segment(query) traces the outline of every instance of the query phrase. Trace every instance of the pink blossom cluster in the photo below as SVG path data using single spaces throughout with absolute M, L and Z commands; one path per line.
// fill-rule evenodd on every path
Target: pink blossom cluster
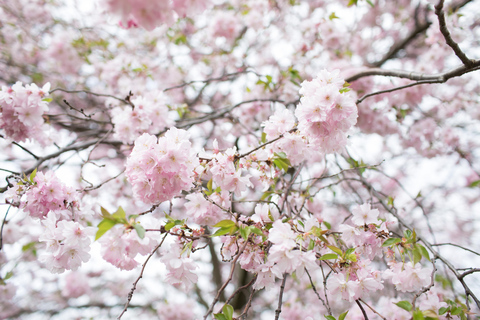
M 225 215 L 219 205 L 225 208 L 229 208 L 231 203 L 229 197 L 229 193 L 225 190 L 220 193 L 213 193 L 207 197 L 211 200 L 209 202 L 202 193 L 193 193 L 186 196 L 188 201 L 185 205 L 186 213 L 190 220 L 191 221 L 200 225 L 212 226 L 221 220 L 225 219 Z
M 35 176 L 31 185 L 29 182 L 18 184 L 11 188 L 7 192 L 7 196 L 15 202 L 19 201 L 18 205 L 35 218 L 44 218 L 51 211 L 59 211 L 67 219 L 71 218 L 72 212 L 65 209 L 71 209 L 77 207 L 79 202 L 75 190 L 71 187 L 64 185 L 55 175 L 54 171 L 48 171 L 44 174 L 40 171 Z
M 191 271 L 198 267 L 182 248 L 178 243 L 173 243 L 168 249 L 163 251 L 161 258 L 161 260 L 165 265 L 168 272 L 166 278 L 166 282 L 177 287 L 181 288 L 185 291 L 189 291 L 192 287 L 198 280 L 198 276 Z
M 242 176 L 242 169 L 237 169 L 235 165 L 236 149 L 235 147 L 227 149 L 224 153 L 219 152 L 215 154 L 212 160 L 208 164 L 209 171 L 212 175 L 212 179 L 216 186 L 220 187 L 222 191 L 228 191 L 233 192 L 236 196 L 240 196 L 247 188 L 253 186 L 250 180 L 251 175 Z M 218 150 L 218 145 L 214 141 L 214 148 Z
M 62 296 L 69 298 L 77 298 L 85 294 L 89 294 L 91 291 L 88 281 L 88 277 L 83 273 L 76 271 L 78 272 L 70 272 L 65 278 L 65 284 L 62 290 Z
M 274 139 L 283 134 L 283 137 L 268 147 L 275 152 L 284 152 L 292 165 L 294 166 L 299 164 L 309 157 L 310 148 L 305 137 L 300 133 L 298 131 L 292 132 L 295 126 L 295 117 L 293 113 L 284 107 L 279 107 L 271 117 L 268 120 L 263 122 L 264 130 L 267 139 L 270 140 Z
M 329 153 L 341 151 L 346 146 L 347 140 L 347 132 L 356 122 L 358 114 L 356 104 L 352 95 L 350 95 L 344 87 L 345 81 L 339 75 L 339 70 L 332 71 L 322 70 L 316 78 L 310 81 L 304 81 L 301 85 L 300 94 L 304 95 L 300 98 L 300 103 L 295 110 L 295 114 L 299 121 L 298 126 L 299 131 L 307 137 L 312 145 L 319 147 L 323 153 Z
M 148 204 L 158 204 L 181 194 L 182 190 L 190 190 L 193 185 L 195 174 L 195 170 L 199 163 L 199 159 L 192 148 L 189 139 L 189 132 L 173 127 L 166 132 L 164 136 L 159 138 L 157 143 L 157 137 L 145 133 L 136 139 L 134 148 L 127 160 L 126 167 L 126 173 L 128 181 L 132 184 L 134 193 L 137 198 Z
M 160 1 L 140 0 L 103 0 L 108 10 L 116 14 L 120 15 L 121 19 L 122 25 L 127 26 L 131 26 L 138 25 L 150 31 L 163 24 L 172 25 L 176 20 L 176 18 L 182 18 L 200 13 L 206 9 L 210 4 L 210 0 L 164 0 Z
M 424 267 L 419 263 L 415 264 L 414 266 L 412 262 L 402 263 L 394 261 L 389 263 L 390 268 L 384 272 L 383 278 L 390 279 L 395 286 L 397 290 L 404 292 L 413 292 L 417 291 L 430 284 L 432 275 L 433 269 L 432 267 Z
M 44 145 L 46 144 L 46 135 L 44 131 L 44 121 L 43 114 L 48 111 L 48 102 L 44 99 L 49 95 L 50 83 L 45 84 L 41 89 L 37 85 L 33 84 L 23 86 L 21 82 L 17 82 L 11 87 L 2 86 L 0 93 L 0 129 L 4 130 L 7 137 L 17 141 L 24 141 L 28 139 L 34 139 Z
M 64 220 L 59 220 L 62 216 L 54 211 L 50 211 L 42 223 L 45 228 L 43 234 L 39 237 L 39 241 L 46 243 L 46 251 L 40 256 L 39 261 L 44 263 L 47 269 L 54 273 L 62 273 L 66 270 L 76 270 L 81 266 L 82 262 L 87 262 L 90 258 L 90 247 L 91 239 L 96 229 L 92 227 L 84 227 L 77 222 Z
M 459 137 L 453 132 L 452 128 L 448 127 L 442 128 L 431 118 L 425 118 L 418 121 L 412 125 L 404 141 L 405 147 L 411 147 L 415 148 L 417 152 L 426 157 L 431 158 L 444 153 L 450 152 L 458 147 L 459 143 Z
M 118 225 L 109 230 L 109 232 L 102 236 L 99 241 L 102 247 L 102 257 L 107 261 L 118 268 L 124 270 L 131 270 L 139 264 L 135 259 L 138 254 L 142 255 L 146 255 L 150 253 L 156 245 L 156 241 L 147 233 L 142 240 L 138 235 L 136 231 L 131 229 L 127 230 L 122 226 Z
M 157 92 L 145 97 L 139 96 L 131 100 L 133 107 L 119 108 L 112 109 L 112 121 L 115 127 L 115 137 L 125 143 L 131 143 L 143 133 L 157 134 L 169 126 L 173 125 L 173 120 L 168 117 L 168 108 L 166 105 L 166 96 L 160 91 Z
M 380 273 L 373 270 L 363 268 L 358 270 L 354 273 L 349 273 L 339 272 L 329 277 L 327 283 L 327 287 L 330 294 L 335 298 L 340 298 L 351 302 L 366 296 L 371 292 L 383 289 L 383 286 Z

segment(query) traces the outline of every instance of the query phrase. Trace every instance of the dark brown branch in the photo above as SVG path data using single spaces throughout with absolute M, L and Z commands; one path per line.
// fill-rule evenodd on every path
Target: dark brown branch
M 109 97 L 117 100 L 122 102 L 126 104 L 130 104 L 129 102 L 124 99 L 119 98 L 115 96 L 107 94 L 102 94 L 93 92 L 86 90 L 68 90 L 61 88 L 56 88 L 48 92 L 51 94 L 55 92 L 55 91 L 59 91 L 67 93 L 84 93 L 96 96 L 103 97 Z
M 457 247 L 470 252 L 476 255 L 480 256 L 480 253 L 477 252 L 468 248 L 455 244 L 451 243 L 438 243 L 436 244 L 432 244 L 432 246 L 443 246 L 448 245 Z
M 358 299 L 354 301 L 356 302 L 356 303 L 359 307 L 360 308 L 365 320 L 368 320 L 369 319 L 366 313 L 366 312 L 363 307 L 359 301 L 359 299 Z
M 458 44 L 453 40 L 449 31 L 446 25 L 445 15 L 443 10 L 444 0 L 440 0 L 435 7 L 435 13 L 438 17 L 440 30 L 445 39 L 447 45 L 451 47 L 455 54 L 463 63 L 467 67 L 472 67 L 475 61 L 468 58 L 465 53 L 461 50 Z
M 284 290 L 285 288 L 286 279 L 288 275 L 287 273 L 284 273 L 283 276 L 282 284 L 281 284 L 279 296 L 277 309 L 275 311 L 275 320 L 278 320 L 281 312 L 282 303 Z
M 346 81 L 350 83 L 360 79 L 364 77 L 373 76 L 378 76 L 393 77 L 413 80 L 416 81 L 430 81 L 445 82 L 450 79 L 456 77 L 462 76 L 464 74 L 478 70 L 480 67 L 480 60 L 475 60 L 470 67 L 463 65 L 441 73 L 435 74 L 428 74 L 411 71 L 399 70 L 389 70 L 378 68 L 371 68 L 360 72 L 354 75 L 347 78 Z

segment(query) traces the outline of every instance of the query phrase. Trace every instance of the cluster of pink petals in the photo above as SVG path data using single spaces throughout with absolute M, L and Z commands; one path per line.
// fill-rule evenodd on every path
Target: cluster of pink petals
M 157 243 L 147 234 L 142 240 L 134 230 L 127 230 L 127 232 L 123 226 L 115 226 L 114 228 L 110 229 L 108 233 L 102 236 L 99 241 L 102 247 L 102 257 L 111 264 L 122 270 L 131 270 L 139 264 L 135 259 L 137 254 L 144 255 L 150 254 Z
M 215 185 L 220 187 L 222 191 L 231 191 L 237 196 L 241 196 L 241 193 L 245 191 L 248 187 L 252 187 L 253 185 L 250 180 L 251 175 L 242 176 L 242 169 L 237 170 L 234 163 L 236 152 L 236 148 L 229 148 L 223 153 L 216 153 L 213 159 L 209 163 L 209 171 L 212 175 L 212 178 Z M 217 148 L 215 142 L 213 147 Z
M 128 181 L 132 184 L 134 193 L 137 198 L 147 204 L 158 204 L 181 194 L 182 190 L 190 190 L 193 185 L 195 174 L 194 170 L 199 164 L 199 160 L 191 145 L 188 132 L 183 130 L 173 127 L 165 133 L 165 135 L 157 140 L 156 136 L 150 135 L 145 133 L 135 141 L 135 145 L 126 163 L 126 173 Z
M 394 261 L 389 263 L 390 268 L 384 272 L 383 278 L 390 279 L 395 286 L 397 290 L 404 292 L 412 292 L 417 291 L 430 284 L 431 280 L 433 269 L 432 267 L 423 267 L 418 263 L 414 266 L 412 262 L 400 263 Z
M 300 93 L 303 95 L 296 109 L 295 114 L 299 121 L 298 126 L 299 131 L 308 138 L 311 144 L 318 147 L 324 153 L 329 153 L 341 151 L 345 146 L 347 142 L 347 133 L 351 127 L 355 124 L 358 116 L 358 112 L 354 98 L 347 92 L 342 91 L 345 81 L 339 75 L 339 70 L 335 70 L 331 73 L 323 69 L 317 77 L 311 81 L 304 81 L 301 86 Z
M 197 268 L 197 266 L 192 259 L 187 256 L 182 250 L 181 246 L 179 244 L 173 243 L 167 251 L 166 249 L 161 258 L 161 260 L 165 265 L 168 271 L 166 279 L 167 283 L 183 289 L 188 292 L 197 281 L 199 277 L 191 271 Z
M 213 226 L 218 222 L 226 218 L 224 213 L 218 205 L 228 209 L 230 206 L 229 194 L 225 190 L 221 193 L 212 193 L 208 198 L 212 201 L 208 201 L 202 193 L 193 193 L 186 196 L 186 199 L 189 200 L 185 205 L 186 213 L 190 220 L 188 220 L 200 225 Z M 213 201 L 214 203 L 210 202 Z
M 143 0 L 103 0 L 108 10 L 120 16 L 122 25 L 127 26 L 133 26 L 138 25 L 150 31 L 163 24 L 171 25 L 175 22 L 177 18 L 181 18 L 194 15 L 201 12 L 206 9 L 210 2 L 209 0 L 163 0 L 159 1 Z
M 330 276 L 327 281 L 327 287 L 330 294 L 335 298 L 340 298 L 351 302 L 361 298 L 370 292 L 374 292 L 383 289 L 383 285 L 380 278 L 366 269 L 360 269 L 355 274 L 351 274 L 350 277 L 346 277 L 344 273 L 340 272 Z
M 78 198 L 74 189 L 63 184 L 55 175 L 53 171 L 49 171 L 44 174 L 42 172 L 38 172 L 33 180 L 33 184 L 18 184 L 11 188 L 7 192 L 7 197 L 15 201 L 19 201 L 18 205 L 35 218 L 43 218 L 52 210 L 58 210 L 67 218 L 71 217 L 72 213 L 65 209 L 70 209 L 76 207 L 78 203 Z
M 43 100 L 49 93 L 50 83 L 45 84 L 41 89 L 34 84 L 27 85 L 23 86 L 21 82 L 18 82 L 11 87 L 2 86 L 0 93 L 0 129 L 4 130 L 7 137 L 17 141 L 24 141 L 28 139 L 34 139 L 45 146 L 47 140 L 44 131 L 44 123 L 43 114 L 48 111 L 48 102 Z
M 166 97 L 162 92 L 158 92 L 147 97 L 139 96 L 131 100 L 134 107 L 120 108 L 116 108 L 112 110 L 112 121 L 115 127 L 115 137 L 125 143 L 131 143 L 143 133 L 156 134 L 173 124 L 173 120 L 168 117 L 168 108 L 166 105 Z
M 58 221 L 60 216 L 52 210 L 42 222 L 45 228 L 44 233 L 39 237 L 39 241 L 46 243 L 46 251 L 40 256 L 39 260 L 44 263 L 47 269 L 54 273 L 61 273 L 67 270 L 76 270 L 81 266 L 82 262 L 87 262 L 90 258 L 90 247 L 91 239 L 96 229 L 92 227 L 84 227 L 77 222 L 62 220 Z

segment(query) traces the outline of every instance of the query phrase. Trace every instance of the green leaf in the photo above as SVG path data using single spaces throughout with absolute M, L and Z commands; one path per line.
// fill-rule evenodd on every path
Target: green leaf
M 394 198 L 390 196 L 388 198 L 388 205 L 393 207 L 394 205 Z
M 212 227 L 219 227 L 223 228 L 235 226 L 235 222 L 231 220 L 223 220 L 219 222 Z
M 109 217 L 112 215 L 105 209 L 106 208 L 101 207 L 101 213 L 104 218 Z
M 13 271 L 8 271 L 10 272 L 7 272 L 4 278 L 4 280 L 7 280 L 13 276 Z
M 355 262 L 357 261 L 357 256 L 354 254 L 349 254 L 351 255 L 347 255 L 346 258 L 346 259 L 350 261 Z
M 419 245 L 415 245 L 412 251 L 413 253 L 413 259 L 414 257 L 413 265 L 415 265 L 419 262 L 421 261 L 422 255 L 421 251 L 418 246 Z
M 331 224 L 325 221 L 323 221 L 323 224 L 328 228 L 326 229 L 331 229 Z
M 477 181 L 472 181 L 474 182 L 470 183 L 468 187 L 472 188 L 477 187 L 479 187 L 480 185 L 480 180 L 475 180 Z
M 217 236 L 221 236 L 227 234 L 233 235 L 238 229 L 238 227 L 234 225 L 235 226 L 227 227 L 223 227 L 217 230 L 212 236 L 213 237 Z
M 213 190 L 213 179 L 210 179 L 207 184 L 207 188 L 211 193 Z
M 327 245 L 328 248 L 334 252 L 341 256 L 343 255 L 343 251 L 340 249 L 336 247 L 331 245 Z
M 413 313 L 413 320 L 423 320 L 425 319 L 423 314 L 421 310 L 418 310 Z
M 51 98 L 43 98 L 42 101 L 48 102 L 49 103 L 50 102 L 54 100 Z
M 338 255 L 336 254 L 331 253 L 329 254 L 325 254 L 320 257 L 319 260 L 323 260 L 338 259 Z
M 265 132 L 262 132 L 261 141 L 262 144 L 267 142 L 266 136 L 267 136 Z
M 375 4 L 370 0 L 366 0 L 366 1 L 373 9 L 375 6 Z
M 288 171 L 289 165 L 289 161 L 285 159 L 278 158 L 273 160 L 274 165 L 280 169 L 282 169 L 286 172 Z
M 462 309 L 458 307 L 453 307 L 451 310 L 451 315 L 460 315 L 460 314 L 462 311 Z
M 442 315 L 446 313 L 449 308 L 443 307 L 441 307 L 438 312 L 439 315 Z
M 117 219 L 117 220 L 126 222 L 126 214 L 124 210 L 120 205 L 116 212 L 112 214 L 112 217 Z
M 404 235 L 406 239 L 407 238 L 408 239 L 412 237 L 412 231 L 407 229 L 407 230 L 404 231 Z
M 347 311 L 339 315 L 338 320 L 344 320 L 349 311 Z
M 233 316 L 234 309 L 231 305 L 227 304 L 223 307 L 223 314 L 226 316 L 227 320 L 232 320 Z
M 336 320 L 336 318 L 330 315 L 324 315 L 324 317 L 328 320 Z
M 349 6 L 349 7 L 353 5 L 357 5 L 358 0 L 350 0 L 347 6 Z
M 240 235 L 246 240 L 247 240 L 251 232 L 250 228 L 246 227 L 247 228 L 242 227 L 238 230 L 240 230 Z
M 394 304 L 401 308 L 409 312 L 411 311 L 413 307 L 411 303 L 408 301 L 403 300 L 405 301 L 400 301 Z
M 335 13 L 336 12 L 332 12 L 329 16 L 329 20 L 338 19 L 339 19 L 338 15 L 337 17 Z
M 402 242 L 402 239 L 398 238 L 390 238 L 386 240 L 382 245 L 382 247 L 386 247 L 394 245 L 399 243 Z
M 134 226 L 133 227 L 136 231 L 140 239 L 143 239 L 145 236 L 145 229 L 140 224 L 136 223 L 132 225 Z
M 98 225 L 98 230 L 95 237 L 95 241 L 99 239 L 104 234 L 114 226 L 118 223 L 117 222 L 113 220 L 106 218 L 105 219 L 101 221 Z
M 311 239 L 308 246 L 307 250 L 309 251 L 313 249 L 315 246 L 315 241 L 314 241 Z
M 173 221 L 166 223 L 164 228 L 165 228 L 166 231 L 168 231 L 176 225 L 174 221 Z
M 419 244 L 416 245 L 418 246 L 423 257 L 424 257 L 429 261 L 431 261 L 430 258 L 429 254 L 427 250 L 423 245 Z
M 256 227 L 252 226 L 248 227 L 250 228 L 251 232 L 259 236 L 265 237 L 265 236 L 261 230 Z
M 218 314 L 214 314 L 215 319 L 220 320 L 229 320 L 223 315 L 225 314 L 219 313 Z
M 32 184 L 34 183 L 34 179 L 37 173 L 37 168 L 34 169 L 34 170 L 30 175 L 29 179 Z
M 351 248 L 347 249 L 347 251 L 345 252 L 345 256 L 347 256 L 351 254 L 355 251 L 355 248 Z

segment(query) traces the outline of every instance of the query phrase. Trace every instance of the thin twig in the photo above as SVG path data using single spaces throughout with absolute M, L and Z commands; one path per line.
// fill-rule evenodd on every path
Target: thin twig
M 106 94 L 102 94 L 93 92 L 86 90 L 68 90 L 61 88 L 55 88 L 48 93 L 51 94 L 56 91 L 59 91 L 67 93 L 83 93 L 90 94 L 95 96 L 104 97 L 108 97 L 113 98 L 119 101 L 129 104 L 125 99 L 122 99 L 112 95 Z
M 143 263 L 142 268 L 140 274 L 133 284 L 131 290 L 128 295 L 126 304 L 125 305 L 123 310 L 119 316 L 118 315 L 117 319 L 120 319 L 127 310 L 128 307 L 133 296 L 133 294 L 136 289 L 137 284 L 143 276 L 144 271 L 147 264 L 149 260 L 162 245 L 168 234 L 165 234 L 165 235 L 161 241 L 155 248 L 147 258 L 145 262 Z
M 324 300 L 325 299 L 322 299 L 317 291 L 315 286 L 312 280 L 311 276 L 306 268 L 305 269 L 305 270 L 309 278 L 310 282 L 311 285 L 313 290 L 317 296 L 320 301 L 322 302 L 326 309 L 328 309 L 326 304 Z
M 236 256 L 233 260 L 231 264 L 231 268 L 230 273 L 228 278 L 219 290 L 218 290 L 216 295 L 207 312 L 204 316 L 204 320 L 213 312 L 213 309 L 215 305 L 218 301 L 220 296 L 223 291 L 233 278 L 233 274 L 236 266 L 236 263 L 240 256 L 243 252 L 248 244 L 250 237 L 244 242 L 244 243 L 240 249 Z
M 3 220 L 2 223 L 0 231 L 0 251 L 2 250 L 3 246 L 3 233 L 4 225 L 5 225 L 8 214 L 11 207 L 11 205 L 10 204 L 6 212 Z
M 473 250 L 456 244 L 450 243 L 438 243 L 436 244 L 432 244 L 432 246 L 443 246 L 448 245 L 457 247 L 470 252 L 476 255 L 480 256 L 480 253 L 477 252 Z
M 367 315 L 365 310 L 359 301 L 359 299 L 355 300 L 356 303 L 359 307 L 360 308 L 365 320 L 368 320 L 369 319 Z
M 252 290 L 249 297 L 248 301 L 245 307 L 243 312 L 242 313 L 239 317 L 240 318 L 243 320 L 245 319 L 248 311 L 251 306 L 251 305 L 253 298 L 254 294 L 256 291 L 257 290 L 253 289 Z
M 11 143 L 19 147 L 23 150 L 29 154 L 33 157 L 36 159 L 34 160 L 38 160 L 41 157 L 39 157 L 29 150 L 22 146 L 18 143 L 14 141 Z
M 364 304 L 372 311 L 384 320 L 388 320 L 386 318 L 379 313 L 372 307 L 361 299 L 357 299 L 360 301 Z
M 282 284 L 281 284 L 279 296 L 277 309 L 275 311 L 275 320 L 278 320 L 281 312 L 282 303 L 284 290 L 285 288 L 286 279 L 288 275 L 287 273 L 284 273 L 283 276 Z

